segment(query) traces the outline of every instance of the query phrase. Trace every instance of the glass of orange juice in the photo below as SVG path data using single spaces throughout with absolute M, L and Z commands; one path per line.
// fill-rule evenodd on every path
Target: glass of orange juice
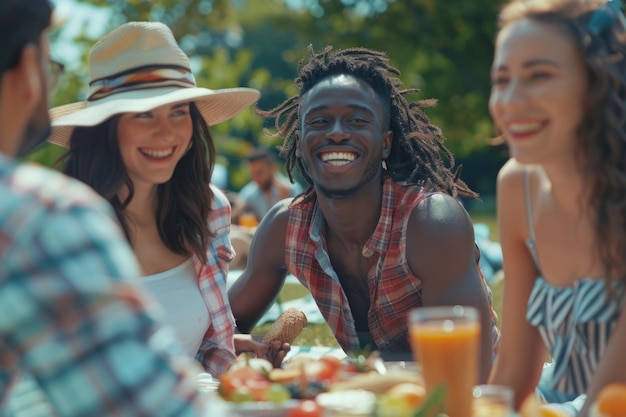
M 474 406 L 472 417 L 509 417 L 513 415 L 514 397 L 514 393 L 511 387 L 500 385 L 478 385 L 473 388 Z
M 459 306 L 439 306 L 437 307 L 423 307 L 412 310 L 409 314 L 409 335 L 414 358 L 420 364 L 426 388 L 427 394 L 443 384 L 445 388 L 444 403 L 446 414 L 450 417 L 467 417 L 472 415 L 473 401 L 473 388 L 478 382 L 480 327 L 479 311 L 473 307 Z

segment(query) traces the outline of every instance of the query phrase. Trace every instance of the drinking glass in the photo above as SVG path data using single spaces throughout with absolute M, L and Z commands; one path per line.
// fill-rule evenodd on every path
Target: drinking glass
M 473 417 L 508 417 L 512 415 L 513 411 L 513 403 L 514 395 L 513 391 L 510 387 L 501 385 L 478 385 L 473 388 L 474 406 Z
M 471 417 L 473 400 L 473 388 L 478 382 L 480 327 L 479 311 L 474 307 L 456 306 L 422 307 L 409 311 L 409 335 L 414 358 L 421 366 L 427 394 L 431 393 L 438 387 L 443 385 L 445 390 L 444 397 L 444 405 L 446 414 L 450 417 Z

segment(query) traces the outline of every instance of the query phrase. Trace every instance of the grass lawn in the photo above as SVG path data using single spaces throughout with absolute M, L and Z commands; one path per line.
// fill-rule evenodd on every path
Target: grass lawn
M 473 222 L 475 223 L 482 223 L 486 224 L 489 228 L 490 232 L 490 240 L 497 241 L 499 242 L 500 238 L 499 237 L 499 230 L 497 220 L 495 214 L 491 213 L 484 213 L 480 213 L 470 214 Z
M 298 337 L 294 342 L 294 345 L 309 346 L 339 346 L 328 325 L 324 324 L 309 324 Z M 497 224 L 494 214 L 479 213 L 472 216 L 472 220 L 476 223 L 484 223 L 488 225 L 490 230 L 490 239 L 498 241 L 499 239 Z M 305 296 L 309 291 L 299 285 L 286 284 L 281 291 L 279 298 L 282 302 Z M 494 301 L 494 308 L 499 315 L 501 304 L 502 280 L 497 284 L 492 286 L 492 290 Z M 271 324 L 265 324 L 254 329 L 253 334 L 261 334 L 265 333 Z
M 332 346 L 339 347 L 339 346 L 332 332 L 327 324 L 309 324 L 296 339 L 293 344 L 303 346 Z M 300 285 L 294 284 L 285 284 L 279 296 L 279 300 L 283 302 L 302 297 L 308 294 L 308 290 Z M 251 334 L 264 334 L 271 325 L 271 323 L 267 323 L 256 327 Z

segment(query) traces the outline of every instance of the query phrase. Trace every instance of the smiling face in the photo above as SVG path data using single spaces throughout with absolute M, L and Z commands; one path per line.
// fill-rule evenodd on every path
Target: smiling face
M 576 145 L 576 132 L 583 119 L 587 87 L 587 70 L 581 55 L 571 38 L 559 27 L 527 18 L 507 24 L 498 34 L 492 69 L 492 87 L 489 105 L 491 116 L 507 142 L 512 156 L 522 163 L 540 163 L 565 155 L 574 156 Z
M 301 125 L 298 134 L 298 150 L 307 173 L 312 179 L 317 190 L 326 195 L 338 197 L 352 194 L 368 183 L 379 187 L 378 180 L 382 173 L 382 163 L 391 147 L 392 134 L 385 125 L 385 112 L 377 95 L 367 83 L 347 75 L 335 75 L 324 79 L 309 90 L 303 98 L 300 108 Z
M 188 103 L 160 106 L 148 112 L 142 113 L 126 113 L 120 117 L 118 125 L 118 141 L 121 156 L 129 177 L 135 186 L 155 186 L 169 181 L 177 164 L 185 153 L 190 143 L 193 130 L 192 120 L 190 114 L 190 107 Z

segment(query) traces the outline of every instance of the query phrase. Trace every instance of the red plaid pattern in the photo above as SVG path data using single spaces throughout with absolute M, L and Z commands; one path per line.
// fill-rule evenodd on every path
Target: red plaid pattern
M 217 235 L 210 242 L 208 250 L 208 265 L 202 265 L 199 260 L 195 257 L 195 266 L 198 273 L 198 280 L 200 291 L 209 310 L 210 326 L 205 335 L 198 353 L 197 358 L 208 372 L 214 375 L 218 375 L 224 371 L 236 357 L 233 339 L 235 323 L 228 300 L 226 286 L 226 281 L 228 273 L 228 265 L 234 257 L 234 252 L 229 238 L 231 209 L 230 205 L 225 195 L 216 187 L 211 185 L 215 197 L 212 206 L 208 221 L 209 229 Z
M 410 271 L 406 257 L 406 234 L 409 217 L 416 205 L 429 194 L 422 193 L 417 186 L 398 183 L 386 177 L 383 187 L 383 198 L 380 219 L 376 229 L 361 251 L 368 265 L 368 278 L 371 304 L 368 319 L 371 335 L 379 349 L 386 351 L 410 351 L 407 326 L 407 314 L 409 310 L 422 305 L 422 281 Z M 286 266 L 311 292 L 319 308 L 343 349 L 347 351 L 361 349 L 349 303 L 342 290 L 340 282 L 331 264 L 323 237 L 323 216 L 314 198 L 307 200 L 296 200 L 291 205 L 286 237 Z M 497 315 L 491 307 L 495 346 L 499 335 L 496 325 Z M 481 273 L 482 279 L 491 305 L 491 292 Z

